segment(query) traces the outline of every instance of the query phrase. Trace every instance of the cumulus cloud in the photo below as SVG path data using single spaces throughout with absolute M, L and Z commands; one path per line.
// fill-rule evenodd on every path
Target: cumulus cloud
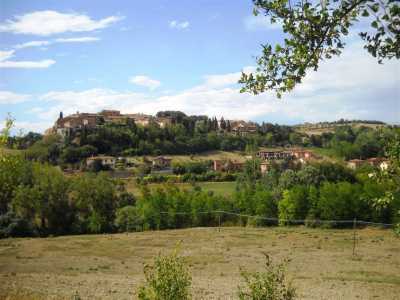
M 138 76 L 131 77 L 129 81 L 132 83 L 137 85 L 146 87 L 150 89 L 150 90 L 154 90 L 155 89 L 161 85 L 161 82 L 144 75 L 136 75 Z
M 230 119 L 241 119 L 292 124 L 306 121 L 311 122 L 344 118 L 353 119 L 376 119 L 388 122 L 397 122 L 400 111 L 399 94 L 400 62 L 392 61 L 380 66 L 375 60 L 367 54 L 360 44 L 350 44 L 342 56 L 323 63 L 318 71 L 309 73 L 304 82 L 289 94 L 285 94 L 282 100 L 278 100 L 273 93 L 269 92 L 256 96 L 246 93 L 239 93 L 239 88 L 235 83 L 241 72 L 209 75 L 205 76 L 202 84 L 182 91 L 163 94 L 136 93 L 129 91 L 119 91 L 108 89 L 94 89 L 79 91 L 53 91 L 40 96 L 39 101 L 41 107 L 34 113 L 41 118 L 41 122 L 48 122 L 48 127 L 52 125 L 60 110 L 67 114 L 78 111 L 85 112 L 95 112 L 105 109 L 118 109 L 125 113 L 141 112 L 153 114 L 161 110 L 180 110 L 188 114 L 205 114 L 218 117 L 223 116 Z M 246 72 L 252 68 L 245 68 Z
M 270 18 L 260 14 L 256 16 L 250 15 L 244 18 L 243 22 L 246 29 L 250 31 L 263 30 L 273 30 L 280 29 L 282 28 L 281 24 L 277 22 L 275 23 L 271 23 Z
M 182 29 L 187 29 L 190 25 L 191 24 L 187 21 L 180 21 L 182 22 L 175 20 L 173 20 L 169 22 L 169 27 L 175 29 L 184 30 Z
M 19 94 L 9 91 L 0 91 L 0 105 L 9 104 L 15 104 L 27 101 L 29 100 L 31 96 L 29 95 L 23 94 Z
M 218 88 L 225 87 L 235 85 L 237 84 L 240 78 L 243 71 L 245 73 L 255 72 L 255 68 L 250 66 L 243 68 L 242 72 L 238 72 L 223 74 L 205 75 L 204 78 L 204 84 L 201 85 L 195 88 L 198 89 Z
M 28 13 L 23 15 L 19 15 L 0 24 L 0 32 L 8 32 L 18 34 L 29 34 L 42 36 L 46 36 L 68 32 L 87 32 L 105 28 L 116 22 L 121 20 L 124 17 L 116 16 L 112 16 L 98 20 L 94 20 L 85 14 L 71 13 L 62 13 L 50 10 L 46 10 L 42 11 L 37 11 Z

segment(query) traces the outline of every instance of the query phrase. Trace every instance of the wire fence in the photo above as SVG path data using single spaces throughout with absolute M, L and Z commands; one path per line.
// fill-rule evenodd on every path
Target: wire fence
M 354 226 L 360 225 L 371 226 L 375 226 L 387 228 L 392 228 L 396 224 L 388 223 L 382 223 L 360 220 L 356 218 L 351 220 L 332 220 L 310 219 L 285 219 L 256 215 L 244 214 L 235 212 L 220 210 L 214 210 L 210 211 L 183 212 L 170 212 L 166 211 L 158 213 L 161 215 L 182 215 L 193 216 L 193 214 L 215 214 L 219 217 L 225 216 L 234 216 L 242 218 L 246 218 L 249 220 L 259 220 L 268 221 L 272 223 L 281 224 L 312 224 L 316 226 L 326 224 L 330 225 L 339 224 L 346 225 L 346 224 Z

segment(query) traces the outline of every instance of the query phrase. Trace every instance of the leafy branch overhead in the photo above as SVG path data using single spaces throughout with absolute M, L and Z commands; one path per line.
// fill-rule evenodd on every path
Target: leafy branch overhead
M 324 0 L 318 1 L 296 0 L 253 0 L 255 6 L 254 15 L 262 14 L 270 18 L 271 23 L 280 23 L 285 34 L 284 44 L 274 46 L 267 44 L 262 45 L 262 55 L 256 58 L 257 67 L 256 72 L 248 74 L 243 73 L 239 83 L 243 84 L 242 92 L 249 92 L 256 94 L 272 89 L 280 98 L 282 93 L 290 91 L 303 80 L 307 71 L 311 69 L 316 71 L 321 61 L 340 55 L 342 50 L 345 46 L 344 37 L 348 35 L 351 27 L 363 19 L 371 23 L 368 31 L 358 32 L 365 43 L 364 48 L 381 63 L 385 59 L 400 58 L 400 9 L 399 0 Z

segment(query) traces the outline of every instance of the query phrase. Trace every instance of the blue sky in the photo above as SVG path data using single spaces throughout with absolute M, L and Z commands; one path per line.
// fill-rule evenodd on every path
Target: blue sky
M 292 124 L 307 121 L 333 120 L 341 118 L 377 119 L 396 123 L 400 118 L 399 63 L 393 61 L 380 66 L 363 50 L 359 38 L 352 34 L 348 40 L 348 47 L 341 57 L 324 63 L 318 72 L 312 72 L 301 86 L 282 100 L 277 100 L 272 93 L 255 96 L 238 93 L 237 81 L 241 70 L 250 70 L 254 65 L 254 56 L 259 54 L 261 42 L 275 43 L 283 38 L 280 29 L 270 25 L 267 18 L 252 16 L 252 1 L 205 0 L 195 1 L 87 1 L 3 0 L 0 5 L 0 121 L 10 112 L 17 119 L 17 127 L 27 130 L 42 131 L 53 123 L 61 109 L 66 114 L 78 111 L 95 112 L 105 108 L 119 109 L 123 112 L 142 112 L 155 114 L 159 110 L 170 109 L 181 110 L 189 114 L 206 114 L 213 116 Z

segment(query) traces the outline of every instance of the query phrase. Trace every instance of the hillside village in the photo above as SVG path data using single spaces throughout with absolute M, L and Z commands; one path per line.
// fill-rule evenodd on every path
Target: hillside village
M 124 127 L 135 126 L 140 126 L 144 128 L 154 127 L 164 129 L 179 124 L 186 115 L 180 112 L 159 112 L 155 116 L 141 113 L 125 114 L 117 110 L 103 110 L 98 113 L 89 113 L 79 112 L 66 116 L 61 112 L 53 127 L 46 131 L 45 135 L 59 135 L 65 141 L 69 138 L 78 143 L 84 133 L 110 126 Z M 258 167 L 261 174 L 266 174 L 273 164 L 287 162 L 304 164 L 324 159 L 324 157 L 316 153 L 311 149 L 306 149 L 296 144 L 283 147 L 271 148 L 248 153 L 237 154 L 234 158 L 218 157 L 211 159 L 205 159 L 208 170 L 216 172 L 242 172 L 248 160 L 259 159 Z M 116 155 L 117 156 L 95 153 L 85 159 L 85 166 L 89 169 L 98 169 L 119 170 L 119 176 L 132 176 L 132 172 L 121 172 L 121 170 L 134 170 L 141 165 L 146 165 L 149 171 L 156 174 L 173 174 L 173 164 L 177 161 L 172 157 L 163 155 L 153 156 L 149 159 L 144 158 L 142 162 L 135 157 Z M 194 121 L 193 126 L 197 127 L 204 124 L 219 134 L 248 138 L 256 137 L 263 127 L 254 122 L 239 120 L 230 120 L 211 118 L 204 116 L 192 116 Z M 367 164 L 374 167 L 387 168 L 387 159 L 380 157 L 373 157 L 366 159 L 350 159 L 345 163 L 349 168 L 355 169 Z M 332 127 L 345 126 L 352 123 L 344 120 L 333 123 L 309 124 L 293 127 L 300 130 L 309 129 L 331 129 Z M 303 141 L 309 137 L 304 134 L 298 137 Z

